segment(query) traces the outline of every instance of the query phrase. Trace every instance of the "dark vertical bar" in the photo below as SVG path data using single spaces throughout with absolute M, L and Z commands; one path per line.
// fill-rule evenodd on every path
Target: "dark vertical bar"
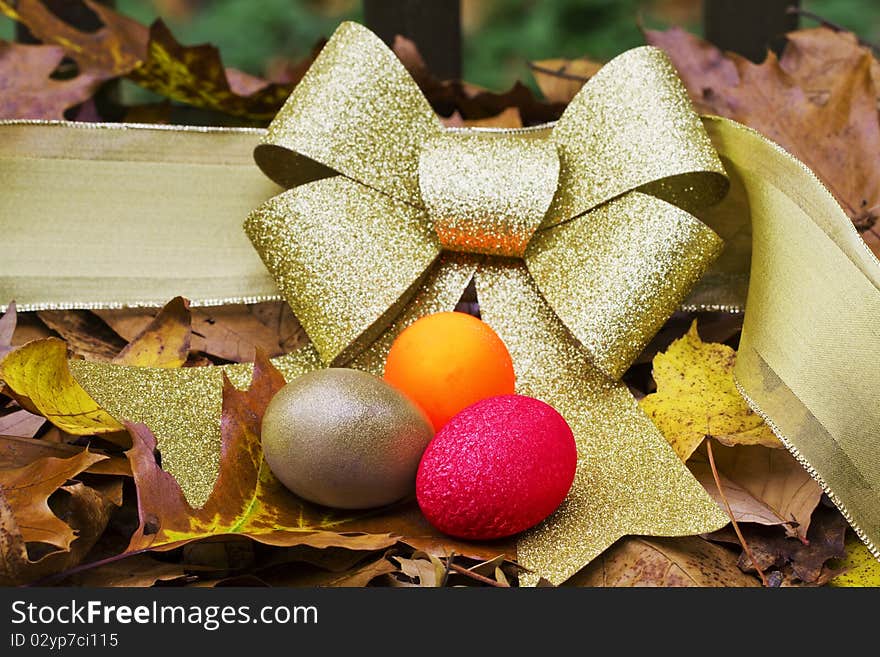
M 364 0 L 364 14 L 366 25 L 390 45 L 399 33 L 415 42 L 429 69 L 439 77 L 447 79 L 461 78 L 461 33 L 459 0 Z
M 778 52 L 784 43 L 783 34 L 798 28 L 798 15 L 788 11 L 789 7 L 797 8 L 800 4 L 798 0 L 703 0 L 703 21 L 705 38 L 722 49 L 734 51 L 756 62 L 764 61 L 768 48 Z

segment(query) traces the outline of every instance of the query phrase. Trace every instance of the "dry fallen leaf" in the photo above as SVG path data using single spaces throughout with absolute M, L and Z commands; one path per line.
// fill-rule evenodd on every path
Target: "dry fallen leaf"
M 50 78 L 64 57 L 64 49 L 53 45 L 27 45 L 0 41 L 0 119 L 47 119 L 62 120 L 66 110 L 89 99 L 101 83 L 100 79 L 84 73 L 70 79 L 63 80 Z
M 68 458 L 79 454 L 88 448 L 48 441 L 44 438 L 38 439 L 5 435 L 0 435 L 0 470 L 4 470 L 22 467 L 44 457 Z M 110 455 L 103 451 L 89 448 L 91 453 L 106 457 L 102 460 L 92 463 L 84 472 L 107 475 L 131 476 L 131 471 L 129 463 L 125 457 Z
M 495 128 L 514 129 L 523 127 L 523 123 L 519 110 L 515 107 L 511 107 L 494 116 L 481 119 L 464 120 L 457 110 L 448 118 L 441 117 L 441 122 L 444 126 L 455 128 L 466 127 Z
M 11 352 L 0 361 L 0 380 L 4 381 L 22 407 L 31 412 L 40 414 L 62 430 L 74 435 L 103 434 L 122 430 L 122 426 L 95 403 L 73 378 L 68 368 L 67 345 L 57 338 L 47 338 L 32 342 Z
M 835 568 L 841 568 L 845 571 L 832 579 L 829 585 L 837 587 L 880 587 L 880 561 L 872 555 L 866 546 L 853 534 L 847 539 L 845 547 L 845 556 L 838 562 L 834 563 Z
M 12 343 L 13 336 L 15 332 L 17 324 L 17 314 L 15 302 L 14 301 L 9 304 L 5 313 L 0 318 L 0 356 L 10 350 Z
M 78 65 L 81 72 L 100 79 L 126 76 L 146 88 L 176 101 L 246 119 L 264 121 L 271 119 L 280 108 L 298 79 L 281 85 L 223 66 L 217 49 L 209 45 L 186 47 L 179 44 L 162 21 L 157 19 L 149 28 L 93 0 L 83 0 L 105 25 L 93 32 L 79 30 L 56 16 L 39 0 L 21 0 L 16 3 L 0 0 L 0 12 L 26 25 L 33 34 L 42 41 L 60 46 Z M 288 68 L 290 72 L 305 71 L 307 62 Z
M 113 360 L 115 364 L 145 367 L 181 367 L 187 360 L 190 348 L 192 330 L 189 302 L 181 297 L 176 297 L 166 305 L 146 327 L 135 336 Z
M 714 46 L 675 27 L 665 32 L 645 31 L 646 41 L 666 51 L 681 75 L 698 110 L 703 113 L 718 114 L 748 125 L 779 144 L 810 167 L 829 189 L 861 232 L 872 229 L 880 212 L 880 126 L 877 109 L 878 90 L 875 84 L 878 62 L 868 50 L 855 54 L 847 47 L 848 59 L 844 65 L 830 64 L 834 72 L 815 75 L 817 67 L 811 54 L 822 56 L 826 49 L 817 47 L 816 40 L 823 39 L 837 44 L 839 37 L 829 30 L 804 36 L 793 36 L 793 45 L 784 64 L 771 51 L 763 63 L 757 64 L 732 53 L 723 54 Z M 821 95 L 812 87 L 814 79 L 821 84 Z M 837 45 L 829 45 L 827 50 L 837 49 Z
M 743 573 L 737 566 L 736 556 L 728 550 L 697 537 L 670 538 L 654 538 L 628 537 L 619 541 L 563 585 L 571 586 L 612 587 L 719 587 L 723 586 L 754 587 L 759 585 L 756 579 Z
M 780 59 L 780 66 L 804 88 L 811 101 L 821 105 L 827 102 L 832 89 L 840 76 L 859 64 L 865 55 L 872 56 L 871 75 L 875 88 L 880 92 L 880 61 L 874 58 L 870 48 L 860 43 L 856 35 L 850 32 L 838 31 L 823 26 L 810 29 L 803 29 L 786 34 L 786 44 Z
M 708 435 L 727 445 L 763 445 L 769 447 L 783 447 L 760 417 L 751 410 L 736 388 L 733 377 L 733 369 L 736 355 L 733 349 L 723 344 L 705 343 L 700 339 L 695 321 L 686 335 L 672 343 L 664 353 L 660 353 L 653 359 L 653 376 L 657 383 L 657 392 L 648 395 L 639 402 L 642 408 L 655 423 L 682 460 L 687 460 Z
M 843 557 L 845 553 L 844 545 L 847 523 L 838 510 L 820 507 L 813 515 L 806 542 L 785 536 L 777 528 L 757 525 L 742 525 L 741 529 L 755 559 L 774 586 L 797 585 L 801 583 L 812 585 L 826 583 L 829 573 L 828 561 Z M 738 539 L 729 527 L 709 535 L 710 539 L 739 545 Z M 744 551 L 739 558 L 739 568 L 752 573 L 755 566 Z
M 400 565 L 400 571 L 411 580 L 411 584 L 420 587 L 441 587 L 445 585 L 447 573 L 447 569 L 444 563 L 436 556 L 418 551 L 413 554 L 412 558 L 392 557 Z M 398 585 L 408 586 L 408 582 L 399 582 Z
M 87 310 L 54 310 L 52 311 L 37 311 L 37 316 L 45 325 L 60 335 L 67 343 L 71 351 L 90 360 L 109 361 L 125 346 L 125 342 L 93 313 Z
M 50 508 L 48 502 L 49 497 L 69 480 L 84 471 L 90 466 L 106 457 L 85 450 L 69 458 L 44 457 L 19 468 L 0 470 L 0 486 L 4 490 L 6 499 L 12 509 L 15 520 L 25 542 L 38 542 L 50 544 L 64 550 L 68 549 L 71 543 L 76 537 L 72 529 L 55 515 Z
M 715 445 L 713 452 L 724 494 L 735 519 L 740 522 L 752 522 L 765 525 L 784 525 L 787 534 L 806 540 L 812 514 L 819 503 L 822 493 L 819 486 L 796 460 L 785 450 L 754 446 L 726 447 Z M 721 507 L 726 509 L 707 460 L 703 454 L 698 454 L 688 462 L 688 466 L 703 486 Z
M 197 308 L 193 310 L 193 328 L 194 336 L 192 349 L 206 353 L 232 362 L 250 362 L 254 360 L 256 350 L 261 350 L 271 357 L 283 354 L 278 334 L 260 321 L 247 306 L 227 306 L 223 307 Z
M 290 311 L 265 309 L 263 303 L 252 306 L 241 305 L 191 309 L 192 335 L 190 349 L 233 362 L 252 362 L 257 348 L 271 356 L 276 356 L 296 348 L 305 342 L 305 334 Z M 133 340 L 153 321 L 155 312 L 143 309 L 126 309 L 122 310 L 98 310 L 94 312 L 126 340 Z
M 0 417 L 0 436 L 24 437 L 29 438 L 33 437 L 45 422 L 45 418 L 39 416 L 22 409 Z
M 92 587 L 148 587 L 157 584 L 166 584 L 185 580 L 187 576 L 184 566 L 179 563 L 172 563 L 158 560 L 150 554 L 140 554 L 127 557 L 96 568 L 92 568 L 72 575 L 60 583 L 67 586 Z
M 180 45 L 162 21 L 158 20 L 149 28 L 149 40 L 146 47 L 146 55 L 136 68 L 129 73 L 129 77 L 143 87 L 174 100 L 195 106 L 220 111 L 228 115 L 261 120 L 270 120 L 277 113 L 295 85 L 273 83 L 223 66 L 219 52 L 215 47 L 208 44 L 188 47 Z
M 25 542 L 22 537 L 11 506 L 6 497 L 4 488 L 0 485 L 0 586 L 10 586 L 20 583 L 29 564 Z
M 529 62 L 529 67 L 540 90 L 548 101 L 558 103 L 567 103 L 571 101 L 586 82 L 600 70 L 603 64 L 586 58 L 577 59 L 552 59 Z
M 44 43 L 59 45 L 77 63 L 81 71 L 106 79 L 129 73 L 146 55 L 147 27 L 91 0 L 83 0 L 105 26 L 93 32 L 79 30 L 59 18 L 39 0 L 18 0 L 14 2 L 0 0 L 0 12 L 12 19 L 24 24 L 35 37 Z

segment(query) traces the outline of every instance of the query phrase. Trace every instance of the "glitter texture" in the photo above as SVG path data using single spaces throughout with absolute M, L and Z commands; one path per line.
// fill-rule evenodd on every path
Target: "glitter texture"
M 162 455 L 162 467 L 176 478 L 192 506 L 199 507 L 207 500 L 213 488 L 219 469 L 223 372 L 240 390 L 249 386 L 253 370 L 252 364 L 239 364 L 217 367 L 170 368 L 166 369 L 124 366 L 80 360 L 70 360 L 69 366 L 78 383 L 108 412 L 116 418 L 146 424 L 155 436 Z M 271 360 L 287 381 L 322 366 L 314 349 L 308 345 L 296 352 Z
M 553 128 L 551 138 L 557 146 L 562 166 L 558 191 L 542 225 L 546 227 L 563 222 L 626 192 L 645 186 L 669 199 L 686 197 L 697 207 L 719 201 L 727 191 L 728 186 L 723 167 L 697 115 L 693 110 L 683 84 L 665 54 L 652 47 L 642 47 L 625 52 L 605 65 L 577 94 Z
M 422 193 L 442 246 L 448 250 L 504 256 L 522 256 L 535 230 L 541 223 L 556 190 L 559 170 L 559 160 L 554 145 L 544 140 L 527 139 L 507 133 L 479 132 L 473 134 L 450 133 L 431 139 L 422 151 L 419 163 L 419 179 Z
M 544 298 L 587 350 L 596 365 L 615 379 L 622 375 L 681 302 L 721 250 L 721 241 L 715 233 L 691 215 L 664 201 L 638 192 L 630 192 L 593 210 L 577 220 L 539 231 L 530 245 L 525 261 Z
M 393 337 L 421 315 L 452 308 L 475 270 L 482 313 L 510 349 L 518 376 L 518 391 L 551 403 L 570 423 L 579 449 L 578 470 L 569 497 L 549 520 L 521 536 L 518 560 L 531 571 L 522 580 L 534 584 L 539 576 L 560 583 L 624 534 L 679 535 L 711 531 L 727 521 L 617 379 L 681 301 L 721 248 L 718 236 L 685 211 L 719 199 L 728 185 L 720 162 L 671 65 L 661 52 L 650 47 L 631 50 L 611 62 L 584 86 L 557 124 L 529 130 L 444 130 L 397 58 L 367 29 L 347 22 L 337 30 L 272 124 L 254 157 L 269 177 L 291 189 L 260 206 L 247 220 L 246 230 L 280 290 L 304 326 L 313 344 L 282 359 L 287 377 L 330 364 L 345 364 L 379 374 Z M 150 371 L 80 362 L 72 369 L 87 391 L 115 417 L 146 422 L 157 435 L 165 466 L 176 476 L 191 500 L 204 500 L 216 474 L 219 434 L 220 368 Z M 227 368 L 237 386 L 247 380 L 247 367 Z
M 441 250 L 423 211 L 339 175 L 298 187 L 274 197 L 258 208 L 248 218 L 245 229 L 279 288 L 325 363 L 339 364 L 372 341 L 385 327 L 379 320 L 396 316 Z
M 578 448 L 578 467 L 570 493 L 558 510 L 542 524 L 521 536 L 517 546 L 517 560 L 532 572 L 521 574 L 521 584 L 534 585 L 541 576 L 558 585 L 625 534 L 682 535 L 704 532 L 723 526 L 729 520 L 695 480 L 648 417 L 643 414 L 625 385 L 603 374 L 590 361 L 588 355 L 544 301 L 525 268 L 515 261 L 497 261 L 481 267 L 477 274 L 477 292 L 483 318 L 500 335 L 511 352 L 517 375 L 517 393 L 543 400 L 553 406 L 571 426 Z

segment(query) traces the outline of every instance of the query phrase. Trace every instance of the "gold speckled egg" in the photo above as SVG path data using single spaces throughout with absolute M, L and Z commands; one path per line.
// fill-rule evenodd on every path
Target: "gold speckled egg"
M 275 476 L 289 489 L 306 500 L 335 508 L 368 508 L 392 503 L 413 492 L 419 461 L 434 433 L 430 423 L 421 411 L 401 393 L 376 377 L 358 370 L 331 368 L 305 374 L 283 387 L 270 402 L 262 423 L 262 444 L 266 460 Z

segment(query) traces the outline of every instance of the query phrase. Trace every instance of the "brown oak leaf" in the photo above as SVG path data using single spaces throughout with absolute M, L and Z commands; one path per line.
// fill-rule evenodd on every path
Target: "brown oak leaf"
M 646 30 L 647 42 L 663 49 L 679 71 L 699 112 L 724 116 L 752 127 L 779 144 L 810 167 L 829 189 L 859 229 L 865 231 L 873 227 L 880 209 L 880 124 L 877 111 L 876 61 L 869 51 L 851 54 L 846 65 L 829 64 L 835 73 L 820 76 L 821 85 L 827 89 L 827 97 L 820 103 L 810 101 L 816 94 L 809 87 L 817 66 L 812 55 L 806 64 L 804 51 L 822 56 L 815 46 L 816 33 L 805 38 L 795 35 L 788 58 L 781 62 L 771 51 L 763 63 L 756 64 L 733 53 L 725 53 L 696 37 L 676 28 L 665 32 Z M 837 40 L 829 30 L 819 38 Z
M 27 45 L 0 41 L 0 119 L 64 119 L 64 111 L 89 99 L 101 83 L 101 79 L 87 74 L 81 74 L 71 79 L 63 80 L 50 78 L 64 57 L 64 49 L 53 45 Z
M 718 587 L 723 586 L 754 587 L 759 585 L 756 579 L 743 573 L 737 566 L 736 556 L 728 550 L 697 537 L 662 538 L 629 537 L 620 540 L 586 567 L 571 578 L 565 585 L 572 586 L 617 587 Z

